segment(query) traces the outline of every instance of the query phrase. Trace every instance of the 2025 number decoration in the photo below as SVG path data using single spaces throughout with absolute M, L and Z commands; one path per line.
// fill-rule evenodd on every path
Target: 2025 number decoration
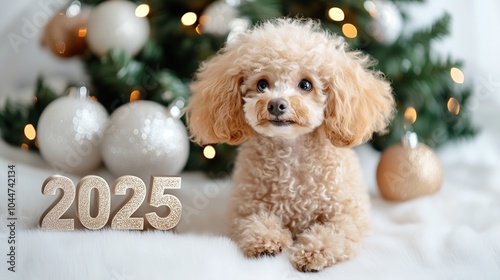
M 103 178 L 93 175 L 83 177 L 79 182 L 77 189 L 69 178 L 59 175 L 53 175 L 44 182 L 42 188 L 42 195 L 56 195 L 57 188 L 62 190 L 62 197 L 51 205 L 40 218 L 40 225 L 42 229 L 68 231 L 75 230 L 75 219 L 61 219 L 62 215 L 67 212 L 71 205 L 76 198 L 76 216 L 85 228 L 95 230 L 103 228 L 109 222 L 111 205 L 111 197 L 109 185 Z M 151 190 L 148 204 L 154 207 L 167 206 L 171 212 L 165 217 L 160 217 L 155 211 L 144 215 L 153 228 L 160 230 L 169 230 L 176 226 L 181 219 L 182 206 L 178 198 L 169 194 L 164 194 L 165 189 L 181 189 L 181 177 L 153 176 L 151 183 Z M 146 196 L 146 185 L 141 179 L 135 176 L 126 175 L 115 180 L 112 191 L 114 195 L 125 195 L 128 189 L 133 189 L 133 196 L 120 208 L 111 220 L 111 228 L 118 230 L 144 230 L 144 217 L 131 217 L 142 204 Z M 97 197 L 96 202 L 98 213 L 95 217 L 91 217 L 91 193 L 93 189 L 97 189 Z

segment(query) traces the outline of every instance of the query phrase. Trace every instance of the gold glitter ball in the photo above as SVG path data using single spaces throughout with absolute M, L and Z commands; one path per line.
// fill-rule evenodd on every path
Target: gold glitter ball
M 403 201 L 435 193 L 441 188 L 443 177 L 443 171 L 439 160 L 434 151 L 424 144 L 418 143 L 415 148 L 406 147 L 402 144 L 397 144 L 384 151 L 381 157 L 377 170 L 377 182 L 381 194 L 385 199 L 393 201 Z

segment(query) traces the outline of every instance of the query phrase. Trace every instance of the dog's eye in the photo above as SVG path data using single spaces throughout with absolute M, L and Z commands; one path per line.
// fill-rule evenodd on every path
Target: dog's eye
M 313 89 L 312 83 L 309 80 L 303 79 L 299 82 L 298 87 L 298 88 L 302 90 L 302 91 L 309 92 Z
M 269 87 L 269 84 L 267 80 L 263 79 L 262 79 L 257 82 L 257 88 L 258 92 L 263 93 L 265 89 Z

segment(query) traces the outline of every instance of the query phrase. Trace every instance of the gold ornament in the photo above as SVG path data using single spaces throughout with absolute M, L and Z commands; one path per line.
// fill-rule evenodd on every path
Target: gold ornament
M 385 199 L 393 201 L 403 201 L 413 199 L 418 197 L 435 193 L 440 189 L 443 179 L 443 171 L 439 160 L 434 151 L 424 144 L 418 143 L 417 138 L 415 133 L 407 133 L 403 138 L 401 143 L 394 145 L 383 152 L 377 169 L 377 181 L 380 192 Z
M 62 57 L 71 57 L 83 53 L 87 48 L 86 40 L 87 24 L 90 14 L 90 9 L 82 7 L 79 1 L 73 1 L 67 8 L 62 10 L 55 15 L 49 21 L 45 27 L 44 33 L 42 39 L 42 44 L 49 49 L 56 55 Z

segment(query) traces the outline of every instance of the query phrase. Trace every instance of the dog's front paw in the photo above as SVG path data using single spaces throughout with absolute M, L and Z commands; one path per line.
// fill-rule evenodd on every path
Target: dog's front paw
M 298 270 L 302 272 L 318 272 L 329 266 L 333 265 L 335 263 L 335 259 L 331 256 L 323 249 L 317 249 L 309 248 L 303 244 L 295 244 L 290 250 L 290 260 L 293 266 Z
M 290 240 L 264 239 L 266 238 L 256 238 L 252 241 L 246 242 L 246 244 L 240 244 L 240 247 L 246 257 L 253 258 L 257 257 L 270 256 L 275 256 L 288 249 L 289 245 L 292 241 Z
M 298 235 L 296 243 L 290 248 L 290 260 L 293 266 L 298 270 L 304 272 L 318 272 L 338 262 L 346 260 L 353 256 L 356 252 L 357 244 L 346 238 L 344 234 L 336 231 L 333 226 L 315 224 L 307 231 Z
M 279 220 L 275 217 L 264 214 L 256 214 L 244 219 L 240 220 L 238 231 L 234 236 L 235 240 L 246 257 L 274 256 L 288 249 L 293 242 L 291 234 L 289 230 L 282 227 Z

